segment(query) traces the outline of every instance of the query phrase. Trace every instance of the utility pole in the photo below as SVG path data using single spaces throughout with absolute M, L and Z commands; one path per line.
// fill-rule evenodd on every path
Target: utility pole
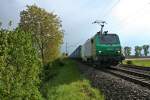
M 66 43 L 66 56 L 68 55 L 68 51 L 67 48 L 68 50 L 67 42 Z
M 104 21 L 97 20 L 92 23 L 93 24 L 97 24 L 101 26 L 101 29 L 99 33 L 102 34 L 103 34 L 103 29 L 105 24 L 108 24 Z

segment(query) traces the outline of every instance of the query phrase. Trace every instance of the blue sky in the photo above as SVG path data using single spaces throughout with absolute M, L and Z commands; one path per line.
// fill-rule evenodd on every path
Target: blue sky
M 132 46 L 132 47 L 136 45 L 150 44 L 150 38 L 149 40 L 150 34 L 150 1 L 148 0 L 92 0 L 40 0 L 0 0 L 0 21 L 4 22 L 3 26 L 6 27 L 9 20 L 13 20 L 14 24 L 15 27 L 19 21 L 19 12 L 24 9 L 25 9 L 27 4 L 28 5 L 35 4 L 45 9 L 49 12 L 54 12 L 59 15 L 62 21 L 63 29 L 65 30 L 64 39 L 64 43 L 68 42 L 68 50 L 70 54 L 78 45 L 83 44 L 86 40 L 94 35 L 101 28 L 97 25 L 92 23 L 93 21 L 98 20 L 104 20 L 108 23 L 105 28 L 105 30 L 107 30 L 111 33 L 117 33 L 120 37 L 121 42 L 123 46 Z M 62 52 L 66 51 L 65 50 L 65 45 L 62 45 Z

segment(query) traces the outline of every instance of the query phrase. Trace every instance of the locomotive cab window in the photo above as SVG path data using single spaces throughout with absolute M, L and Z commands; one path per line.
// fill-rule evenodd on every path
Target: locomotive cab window
M 100 43 L 103 44 L 119 44 L 120 43 L 119 40 L 118 36 L 114 34 L 104 34 L 100 36 Z

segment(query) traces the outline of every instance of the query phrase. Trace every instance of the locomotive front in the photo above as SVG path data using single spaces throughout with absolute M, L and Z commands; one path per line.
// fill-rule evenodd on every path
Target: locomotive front
M 95 37 L 95 43 L 96 55 L 95 57 L 97 61 L 101 64 L 117 65 L 120 61 L 121 62 L 124 58 L 122 54 L 120 42 L 119 38 L 117 34 L 97 34 Z

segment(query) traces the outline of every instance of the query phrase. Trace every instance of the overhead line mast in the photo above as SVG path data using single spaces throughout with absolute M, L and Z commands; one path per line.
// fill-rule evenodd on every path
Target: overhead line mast
M 66 57 L 68 54 L 68 45 L 66 41 Z

